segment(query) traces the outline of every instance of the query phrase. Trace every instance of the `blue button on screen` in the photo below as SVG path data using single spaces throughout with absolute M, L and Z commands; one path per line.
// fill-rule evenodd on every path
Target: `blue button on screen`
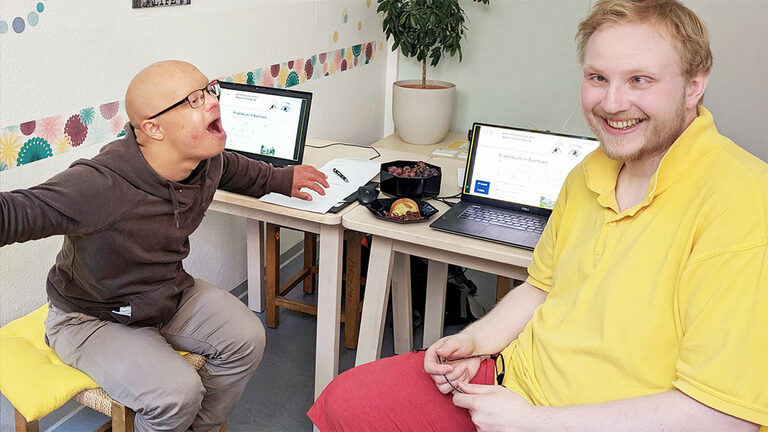
M 490 182 L 486 181 L 479 181 L 479 180 L 475 182 L 474 194 L 475 193 L 488 195 L 489 191 Z

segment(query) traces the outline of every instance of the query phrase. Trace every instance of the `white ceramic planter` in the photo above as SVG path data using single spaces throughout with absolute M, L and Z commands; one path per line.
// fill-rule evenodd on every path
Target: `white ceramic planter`
M 395 130 L 403 141 L 414 144 L 432 144 L 440 142 L 450 130 L 454 112 L 455 98 L 455 85 L 449 82 L 426 80 L 427 86 L 437 86 L 441 88 L 420 88 L 404 87 L 404 85 L 411 85 L 420 86 L 422 80 L 402 80 L 394 82 L 393 89 L 393 118 Z

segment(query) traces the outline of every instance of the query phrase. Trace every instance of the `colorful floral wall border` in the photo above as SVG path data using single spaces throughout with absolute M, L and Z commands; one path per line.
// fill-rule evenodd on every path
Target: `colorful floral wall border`
M 123 101 L 114 101 L 94 107 L 83 108 L 77 113 L 68 116 L 58 115 L 30 121 L 0 129 L 0 172 L 67 152 L 75 148 L 106 143 L 125 134 L 124 125 L 127 120 Z M 373 41 L 335 50 L 231 75 L 223 78 L 227 81 L 272 87 L 285 88 L 338 73 L 368 64 L 375 59 L 378 44 Z
M 94 107 L 83 108 L 77 113 L 68 116 L 58 115 L 30 121 L 0 129 L 0 171 L 6 170 L 42 159 L 68 152 L 74 148 L 104 143 L 124 134 L 123 127 L 127 119 L 121 100 Z
M 286 62 L 235 74 L 225 77 L 225 81 L 270 87 L 285 88 L 354 68 L 368 64 L 375 58 L 377 43 L 373 41 L 315 55 L 310 57 L 291 60 Z

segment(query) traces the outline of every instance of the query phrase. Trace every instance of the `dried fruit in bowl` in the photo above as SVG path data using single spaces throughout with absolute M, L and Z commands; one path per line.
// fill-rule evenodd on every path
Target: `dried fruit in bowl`
M 418 161 L 415 165 L 411 166 L 398 167 L 392 166 L 388 167 L 387 171 L 391 174 L 399 177 L 403 177 L 426 178 L 435 176 L 439 174 L 439 170 L 429 167 L 424 161 Z

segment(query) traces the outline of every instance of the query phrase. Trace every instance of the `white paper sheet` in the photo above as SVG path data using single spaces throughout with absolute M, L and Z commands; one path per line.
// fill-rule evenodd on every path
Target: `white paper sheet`
M 320 195 L 313 190 L 306 188 L 301 190 L 309 193 L 313 199 L 308 201 L 275 193 L 268 194 L 260 198 L 261 201 L 297 209 L 318 213 L 324 213 L 369 181 L 379 173 L 380 167 L 380 162 L 362 159 L 346 158 L 338 158 L 330 161 L 318 170 L 328 175 L 327 180 L 330 186 L 324 195 Z M 333 172 L 334 167 L 350 181 L 345 181 Z

